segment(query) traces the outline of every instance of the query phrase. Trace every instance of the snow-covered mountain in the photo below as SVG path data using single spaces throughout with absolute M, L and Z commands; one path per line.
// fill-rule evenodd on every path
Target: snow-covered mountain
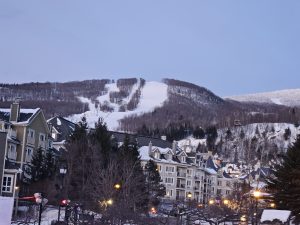
M 161 107 L 168 98 L 167 91 L 168 86 L 164 83 L 152 81 L 150 82 L 145 82 L 143 86 L 141 86 L 141 81 L 137 80 L 139 81 L 132 86 L 128 96 L 122 97 L 116 102 L 111 98 L 111 93 L 118 93 L 121 91 L 117 84 L 118 83 L 109 83 L 104 86 L 106 90 L 104 94 L 99 96 L 94 100 L 84 97 L 79 97 L 80 101 L 88 104 L 89 110 L 83 113 L 79 114 L 72 115 L 68 117 L 71 121 L 76 122 L 80 120 L 84 116 L 86 117 L 89 127 L 93 127 L 97 121 L 99 117 L 102 117 L 110 130 L 116 130 L 119 125 L 119 120 L 127 116 L 134 115 L 139 115 L 144 113 L 151 112 L 157 107 Z M 124 106 L 128 105 L 130 101 L 139 89 L 139 97 L 137 106 L 133 109 L 129 110 Z M 110 109 L 106 111 L 101 110 L 101 106 L 105 106 Z
M 21 104 L 23 108 L 42 108 L 47 119 L 57 115 L 66 117 L 76 123 L 84 115 L 92 128 L 101 116 L 107 124 L 109 129 L 130 132 L 139 132 L 145 135 L 165 135 L 167 131 L 171 132 L 183 126 L 192 130 L 197 127 L 206 127 L 211 126 L 224 127 L 231 126 L 237 122 L 242 125 L 246 124 L 268 122 L 282 122 L 295 123 L 300 121 L 300 110 L 279 104 L 283 98 L 272 98 L 277 104 L 253 102 L 241 102 L 229 99 L 223 99 L 206 88 L 187 82 L 167 78 L 159 82 L 147 81 L 141 78 L 127 78 L 115 80 L 102 79 L 56 83 L 49 83 L 0 84 L 0 108 L 9 108 L 12 101 L 17 98 L 22 98 Z M 288 99 L 299 99 L 299 92 L 289 92 Z
M 300 89 L 289 89 L 287 90 L 282 90 L 270 92 L 259 93 L 243 95 L 235 96 L 231 96 L 225 97 L 225 98 L 243 102 L 251 102 L 270 103 L 274 103 L 279 105 L 294 106 L 300 106 Z

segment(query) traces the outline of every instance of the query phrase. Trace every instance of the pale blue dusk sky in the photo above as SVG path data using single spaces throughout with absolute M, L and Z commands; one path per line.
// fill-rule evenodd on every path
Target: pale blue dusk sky
M 294 88 L 300 88 L 300 0 L 205 0 L 177 0 L 109 0 L 105 1 L 97 0 L 62 0 L 34 1 L 0 0 L 0 82 L 17 83 L 23 82 L 64 81 L 107 78 L 112 79 L 131 77 L 142 77 L 148 80 L 160 80 L 165 77 L 178 79 L 204 86 L 221 96 Z

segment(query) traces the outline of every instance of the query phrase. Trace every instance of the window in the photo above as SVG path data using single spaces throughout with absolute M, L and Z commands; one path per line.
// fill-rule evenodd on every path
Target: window
M 230 181 L 226 181 L 226 186 L 229 187 L 231 186 Z
M 3 179 L 2 190 L 4 192 L 12 192 L 13 179 L 13 175 L 4 175 Z
M 230 191 L 228 190 L 226 190 L 226 195 L 229 195 L 230 193 Z
M 160 153 L 159 152 L 155 152 L 154 154 L 154 158 L 159 159 L 160 157 Z
M 187 180 L 187 186 L 191 186 L 192 183 L 191 180 Z
M 160 164 L 158 167 L 159 171 L 162 171 L 162 166 Z
M 186 162 L 186 157 L 184 156 L 182 156 L 181 159 L 182 162 Z
M 16 146 L 12 144 L 9 144 L 8 154 L 8 158 L 14 160 L 16 160 L 17 154 L 16 150 Z
M 218 181 L 217 184 L 218 186 L 222 186 L 222 181 Z
M 26 149 L 25 162 L 31 162 L 33 153 L 33 149 L 32 148 L 28 148 Z
M 167 188 L 166 193 L 167 198 L 168 197 L 172 197 L 173 195 L 173 190 L 168 190 Z
M 173 178 L 165 178 L 165 183 L 173 184 Z
M 40 141 L 43 142 L 45 141 L 45 135 L 44 134 L 40 134 Z
M 191 176 L 192 174 L 192 170 L 188 169 L 187 171 L 187 175 Z
M 168 166 L 166 166 L 166 172 L 174 172 L 174 167 Z
M 34 138 L 34 134 L 35 134 L 34 130 L 30 129 L 28 131 L 28 137 L 30 138 Z

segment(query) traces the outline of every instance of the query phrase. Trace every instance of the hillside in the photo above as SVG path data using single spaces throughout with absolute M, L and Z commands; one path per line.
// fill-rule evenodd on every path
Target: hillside
M 107 79 L 97 80 L 78 81 L 62 83 L 38 83 L 16 84 L 0 84 L 0 107 L 9 107 L 14 98 L 20 97 L 22 106 L 31 108 L 41 107 L 44 111 L 47 118 L 57 115 L 65 116 L 76 123 L 84 115 L 92 128 L 99 117 L 103 118 L 111 130 L 117 130 L 131 132 L 140 132 L 142 128 L 145 134 L 157 136 L 162 135 L 166 131 L 172 129 L 193 129 L 199 126 L 206 127 L 213 125 L 219 127 L 225 127 L 232 126 L 237 120 L 239 124 L 246 124 L 268 122 L 281 122 L 294 123 L 300 121 L 300 111 L 296 108 L 291 108 L 287 106 L 269 103 L 249 102 L 240 102 L 227 99 L 223 99 L 207 89 L 187 82 L 170 79 L 165 79 L 161 82 L 156 82 L 146 81 L 141 78 L 130 78 L 126 79 L 112 80 Z
M 286 151 L 289 145 L 295 141 L 297 135 L 300 134 L 300 127 L 293 124 L 283 123 L 255 123 L 242 126 L 238 126 L 226 128 L 218 129 L 218 137 L 216 138 L 214 151 L 226 161 L 233 161 L 253 164 L 254 161 L 260 160 L 263 164 L 267 164 L 271 160 L 276 159 L 278 155 Z M 206 139 L 196 139 L 191 136 L 179 141 L 178 144 L 181 148 L 185 148 L 189 151 L 204 150 L 208 150 L 206 147 Z
M 269 92 L 250 94 L 246 95 L 234 96 L 225 97 L 225 99 L 230 99 L 243 102 L 253 102 L 268 103 L 272 103 L 280 105 L 284 105 L 293 107 L 294 106 L 300 106 L 300 89 L 290 89 L 288 90 L 284 90 Z

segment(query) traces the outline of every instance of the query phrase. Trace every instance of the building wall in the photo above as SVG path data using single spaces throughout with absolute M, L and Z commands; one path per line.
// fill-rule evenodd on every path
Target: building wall
M 0 132 L 0 183 L 1 181 L 0 186 L 0 194 L 2 191 L 2 184 L 4 171 L 5 157 L 6 142 L 6 138 L 7 134 L 6 132 Z

